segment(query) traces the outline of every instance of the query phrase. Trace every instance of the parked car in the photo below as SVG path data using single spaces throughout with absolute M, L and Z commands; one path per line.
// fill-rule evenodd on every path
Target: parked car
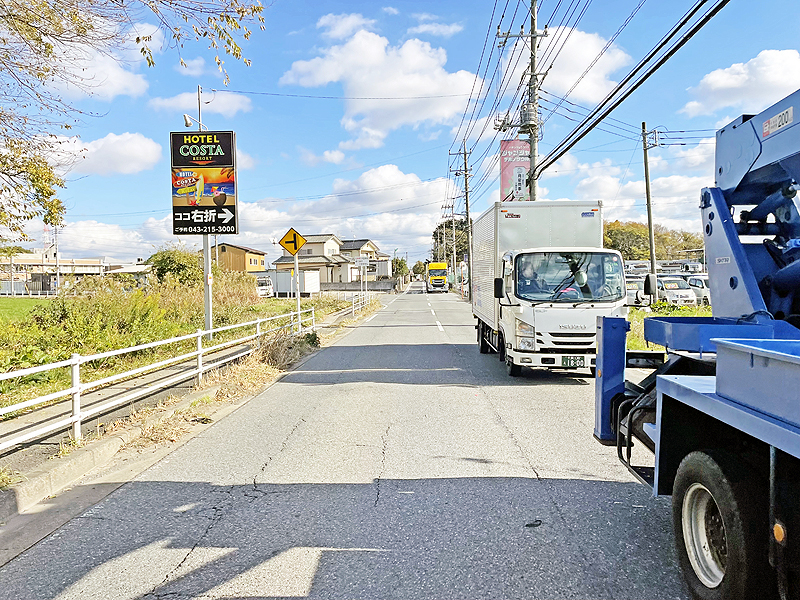
M 645 306 L 650 304 L 650 296 L 644 294 L 644 278 L 630 278 L 626 278 L 627 301 L 627 305 L 634 306 Z
M 698 304 L 710 305 L 710 292 L 708 274 L 697 274 L 687 278 L 687 283 L 694 292 L 696 296 Z
M 260 297 L 265 297 L 270 298 L 274 297 L 274 288 L 273 283 L 271 277 L 267 276 L 258 276 L 257 279 L 257 292 Z
M 696 296 L 685 279 L 678 277 L 659 277 L 657 281 L 657 297 L 659 301 L 664 301 L 671 304 L 683 306 L 696 306 L 698 302 Z

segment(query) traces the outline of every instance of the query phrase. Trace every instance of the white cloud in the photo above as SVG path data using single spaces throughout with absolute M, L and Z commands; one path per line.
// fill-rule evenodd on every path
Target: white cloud
M 419 25 L 408 29 L 406 33 L 410 35 L 427 34 L 448 38 L 463 30 L 463 26 L 456 23 L 448 25 L 437 23 L 423 23 Z
M 403 173 L 396 165 L 386 165 L 366 171 L 354 180 L 337 179 L 333 185 L 332 193 L 322 199 L 310 201 L 265 199 L 256 203 L 240 203 L 240 221 L 242 230 L 253 233 L 245 244 L 258 248 L 270 247 L 269 237 L 281 237 L 289 227 L 293 227 L 303 234 L 334 233 L 344 238 L 369 238 L 376 242 L 383 252 L 391 253 L 395 248 L 413 253 L 412 245 L 429 246 L 431 234 L 439 218 L 441 202 L 447 187 L 447 180 L 442 178 L 431 181 L 421 181 L 415 174 Z
M 184 65 L 178 64 L 174 66 L 174 69 L 182 75 L 193 77 L 198 77 L 206 73 L 206 64 L 203 57 L 196 57 L 198 58 L 184 60 Z
M 316 26 L 319 28 L 324 29 L 323 36 L 331 39 L 346 39 L 359 30 L 369 30 L 377 23 L 373 20 L 364 18 L 361 14 L 342 14 L 340 15 L 328 14 L 319 19 Z
M 59 247 L 68 249 L 66 253 L 72 257 L 92 257 L 107 256 L 120 260 L 127 260 L 133 262 L 138 258 L 146 259 L 153 254 L 157 246 L 175 239 L 171 234 L 171 223 L 165 219 L 160 221 L 157 228 L 147 228 L 129 229 L 113 224 L 102 223 L 94 220 L 68 222 L 59 232 Z
M 344 153 L 338 150 L 328 150 L 324 151 L 322 156 L 324 161 L 334 164 L 340 164 L 344 161 L 345 157 Z
M 546 56 L 552 44 L 564 43 L 551 68 L 549 64 L 542 66 L 548 69 L 544 84 L 547 90 L 557 95 L 564 95 L 589 66 L 608 41 L 596 34 L 560 27 L 550 28 L 548 37 L 542 38 L 540 54 Z M 615 87 L 616 83 L 611 77 L 613 73 L 632 62 L 631 57 L 613 43 L 571 93 L 569 99 L 575 102 L 584 102 L 595 103 L 602 99 Z M 528 64 L 527 60 L 517 60 L 521 51 L 525 57 L 529 52 L 528 48 L 523 42 L 517 42 L 513 51 L 505 50 L 503 67 L 507 70 L 513 62 L 514 73 L 509 81 L 516 82 L 520 81 Z M 511 92 L 516 88 L 515 84 L 510 86 Z
M 700 211 L 698 207 L 699 192 L 702 188 L 713 184 L 713 177 L 710 173 L 708 177 L 697 177 L 676 175 L 651 179 L 651 193 L 654 222 L 669 228 L 697 233 L 701 231 Z M 618 177 L 607 175 L 595 175 L 586 178 L 579 182 L 575 189 L 575 198 L 598 200 L 602 200 L 604 204 L 604 218 L 611 220 L 646 222 L 645 184 L 643 180 L 625 182 L 621 184 Z
M 403 126 L 436 125 L 453 125 L 463 110 L 475 78 L 473 74 L 466 71 L 451 73 L 445 70 L 447 56 L 444 50 L 416 39 L 409 40 L 397 47 L 390 46 L 386 38 L 361 30 L 345 43 L 325 49 L 320 56 L 307 61 L 298 61 L 281 77 L 280 84 L 316 87 L 335 82 L 343 84 L 345 95 L 352 98 L 391 97 L 399 100 L 347 100 L 345 113 L 340 124 L 355 138 L 340 144 L 342 150 L 380 147 L 390 132 Z
M 52 84 L 70 98 L 80 98 L 88 95 L 101 100 L 110 101 L 119 96 L 139 97 L 146 93 L 148 84 L 144 76 L 136 72 L 145 62 L 138 49 L 134 39 L 138 36 L 151 36 L 150 48 L 156 56 L 160 53 L 164 43 L 163 35 L 158 26 L 142 23 L 135 25 L 123 35 L 126 40 L 122 47 L 102 50 L 67 48 L 57 48 L 56 52 L 63 54 L 65 63 L 69 65 L 68 72 L 73 81 L 78 81 L 79 85 L 56 82 Z
M 399 10 L 393 7 L 386 6 L 388 7 L 382 7 L 382 11 L 387 14 L 392 15 L 397 15 L 399 14 Z
M 301 161 L 305 164 L 313 167 L 325 162 L 340 165 L 345 159 L 345 154 L 339 150 L 325 150 L 321 156 L 316 155 L 311 151 L 303 147 L 299 147 Z
M 72 171 L 76 173 L 102 175 L 133 174 L 152 169 L 161 159 L 162 149 L 161 145 L 139 133 L 131 133 L 127 132 L 119 135 L 110 133 L 103 138 L 88 142 L 84 142 L 78 138 L 62 138 L 62 153 L 71 154 L 76 158 L 72 163 Z
M 438 20 L 438 16 L 428 13 L 415 13 L 411 16 L 420 22 L 433 21 Z
M 680 147 L 676 146 L 668 148 L 670 151 L 668 157 L 663 160 L 664 165 L 656 163 L 655 169 L 667 168 L 673 171 L 679 169 L 683 171 L 700 172 L 709 174 L 713 174 L 715 161 L 715 138 L 706 138 L 693 147 Z M 653 161 L 651 161 L 651 168 L 653 168 Z M 661 155 L 655 154 L 656 158 Z
M 796 50 L 765 50 L 746 63 L 737 63 L 723 69 L 718 69 L 704 76 L 697 86 L 689 90 L 690 94 L 698 99 L 687 103 L 680 112 L 691 117 L 712 114 L 720 109 L 734 107 L 746 112 L 759 112 L 800 87 L 800 53 Z
M 450 129 L 450 134 L 454 137 L 463 140 L 464 136 L 464 132 L 468 132 L 467 141 L 477 141 L 480 139 L 490 138 L 495 135 L 493 124 L 496 115 L 490 115 L 485 117 L 481 117 L 472 121 L 466 121 L 462 124 L 458 124 Z
M 218 114 L 230 118 L 241 112 L 249 112 L 252 108 L 252 101 L 246 96 L 230 92 L 209 91 L 201 94 L 203 120 L 206 125 L 206 114 Z M 197 93 L 186 92 L 170 98 L 163 98 L 157 97 L 150 100 L 147 105 L 157 110 L 173 111 L 177 113 L 184 112 L 194 116 L 197 109 Z
M 236 150 L 236 168 L 239 170 L 249 170 L 255 168 L 257 162 L 255 158 L 254 158 L 237 147 Z

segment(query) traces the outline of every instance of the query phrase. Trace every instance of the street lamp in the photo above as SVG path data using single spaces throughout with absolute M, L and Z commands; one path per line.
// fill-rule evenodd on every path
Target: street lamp
M 192 122 L 196 122 L 199 126 L 201 132 L 204 127 L 207 132 L 208 128 L 197 119 L 194 118 L 187 114 L 183 114 L 184 122 L 186 127 L 192 127 Z
M 212 308 L 212 277 L 211 262 L 210 239 L 209 234 L 203 234 L 203 260 L 204 282 L 204 319 L 206 331 L 210 331 L 213 327 Z M 201 85 L 197 89 L 198 111 L 198 118 L 196 119 L 187 114 L 183 114 L 184 122 L 186 127 L 192 127 L 192 122 L 196 122 L 198 126 L 198 131 L 209 130 L 201 121 L 202 117 L 201 110 Z M 212 338 L 212 334 L 207 334 L 208 339 Z

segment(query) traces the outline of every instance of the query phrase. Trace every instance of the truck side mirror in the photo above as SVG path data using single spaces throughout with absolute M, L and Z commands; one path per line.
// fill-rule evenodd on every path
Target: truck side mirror
M 503 278 L 494 278 L 494 297 L 501 300 L 504 296 L 504 282 Z
M 647 295 L 655 295 L 657 288 L 657 276 L 651 273 L 645 276 L 644 285 L 644 293 Z

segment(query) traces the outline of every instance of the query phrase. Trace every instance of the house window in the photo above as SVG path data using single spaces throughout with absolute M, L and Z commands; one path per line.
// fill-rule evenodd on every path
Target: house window
M 262 266 L 264 266 L 265 262 L 264 264 L 264 259 L 261 259 L 260 264 Z
M 307 254 L 310 255 L 314 252 L 313 251 L 312 249 L 307 249 Z
M 223 253 L 227 251 L 227 247 L 222 246 L 220 250 L 222 251 L 220 252 L 224 252 Z

